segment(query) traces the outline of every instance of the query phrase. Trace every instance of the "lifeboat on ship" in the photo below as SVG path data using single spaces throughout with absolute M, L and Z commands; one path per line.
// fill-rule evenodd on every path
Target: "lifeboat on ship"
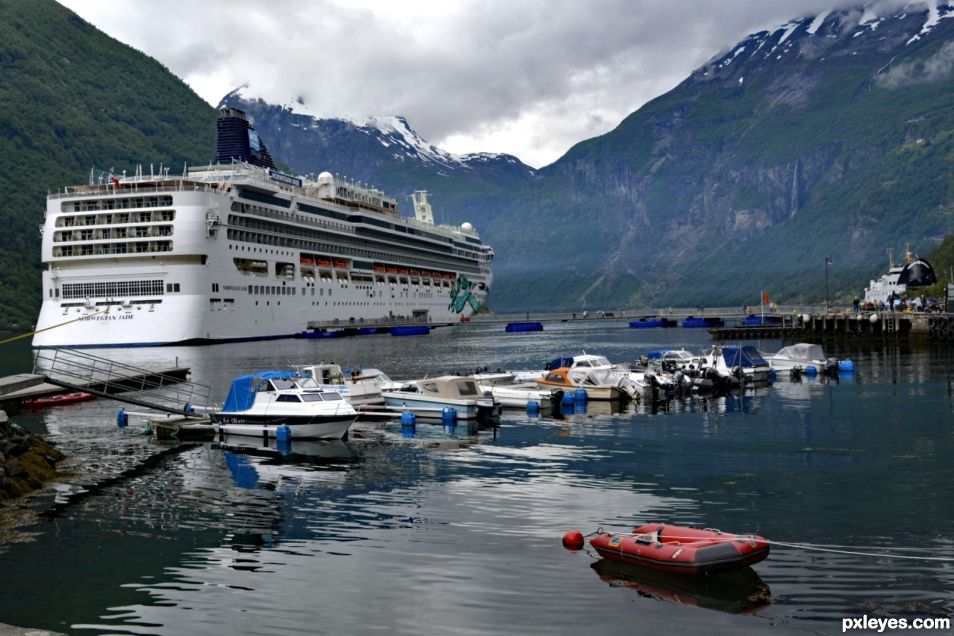
M 769 542 L 761 536 L 731 534 L 712 529 L 699 529 L 654 523 L 635 528 L 631 534 L 606 533 L 601 530 L 589 542 L 603 558 L 664 571 L 692 574 L 707 574 L 738 569 L 760 562 L 768 556 L 770 549 Z

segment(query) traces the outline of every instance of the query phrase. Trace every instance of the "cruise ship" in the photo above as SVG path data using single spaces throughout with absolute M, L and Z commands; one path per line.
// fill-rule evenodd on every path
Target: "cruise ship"
M 435 224 L 426 190 L 413 193 L 414 217 L 400 216 L 397 201 L 378 190 L 322 173 L 314 180 L 278 172 L 266 146 L 241 111 L 227 107 L 219 113 L 216 164 L 183 170 L 182 176 L 137 169 L 133 175 L 90 175 L 89 183 L 49 195 L 42 232 L 43 301 L 33 341 L 33 347 L 114 347 L 201 344 L 283 338 L 316 326 L 458 321 L 476 312 L 484 303 L 491 286 L 493 252 L 469 223 L 453 226 Z

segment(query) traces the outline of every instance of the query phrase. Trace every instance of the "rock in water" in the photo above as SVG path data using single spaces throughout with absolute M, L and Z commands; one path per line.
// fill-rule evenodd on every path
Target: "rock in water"
M 25 431 L 17 425 L 9 420 L 4 412 L 0 410 L 0 500 L 19 496 L 42 487 L 44 483 L 54 478 L 56 474 L 56 463 L 64 459 L 64 455 L 40 437 Z

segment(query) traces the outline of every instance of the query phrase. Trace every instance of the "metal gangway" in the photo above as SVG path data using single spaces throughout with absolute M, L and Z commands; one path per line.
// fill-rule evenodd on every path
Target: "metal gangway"
M 181 414 L 189 413 L 190 409 L 207 410 L 211 404 L 211 387 L 186 380 L 189 369 L 181 368 L 154 370 L 140 368 L 74 349 L 45 348 L 37 350 L 34 362 L 34 373 L 43 377 L 50 384 L 168 413 Z

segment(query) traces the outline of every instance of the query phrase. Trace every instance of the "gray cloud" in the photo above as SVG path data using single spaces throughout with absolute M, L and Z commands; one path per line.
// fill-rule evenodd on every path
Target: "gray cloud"
M 834 0 L 723 0 L 719 2 L 655 0 L 460 0 L 449 3 L 408 0 L 404 2 L 328 0 L 231 0 L 136 2 L 129 0 L 61 0 L 101 30 L 157 58 L 212 104 L 238 85 L 248 84 L 250 92 L 271 102 L 293 103 L 300 95 L 309 111 L 325 116 L 403 115 L 427 140 L 456 152 L 486 151 L 509 152 L 536 166 L 551 162 L 577 141 L 607 132 L 645 102 L 675 86 L 695 68 L 750 33 L 832 8 Z
M 914 84 L 941 80 L 950 78 L 954 69 L 954 42 L 947 42 L 934 55 L 922 61 L 899 64 L 878 76 L 878 85 L 888 88 L 897 88 Z

